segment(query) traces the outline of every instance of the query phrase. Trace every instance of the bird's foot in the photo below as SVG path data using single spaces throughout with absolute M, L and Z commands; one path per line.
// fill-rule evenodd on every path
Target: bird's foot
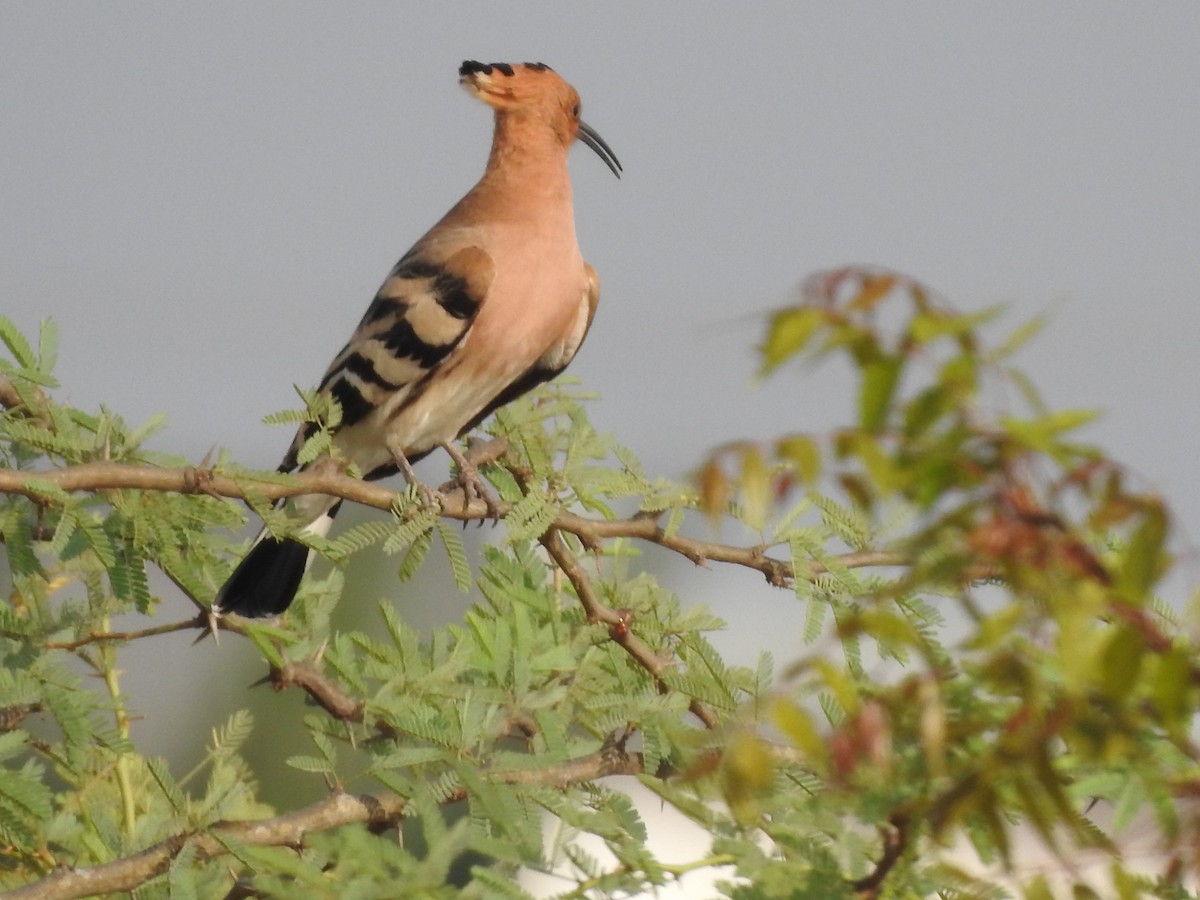
M 413 487 L 418 503 L 423 507 L 428 508 L 441 509 L 443 505 L 443 495 L 438 490 L 431 487 L 418 480 L 414 480 L 408 483 Z
M 443 505 L 443 497 L 439 492 L 420 481 L 412 467 L 403 453 L 394 449 L 392 454 L 402 476 L 415 493 L 418 503 L 425 508 L 441 509 Z
M 507 441 L 500 439 L 485 444 L 471 447 L 467 454 L 462 454 L 452 443 L 447 442 L 442 445 L 454 461 L 457 469 L 457 477 L 446 486 L 456 486 L 463 491 L 463 513 L 467 512 L 471 504 L 477 499 L 483 503 L 487 511 L 487 517 L 498 521 L 500 517 L 499 500 L 482 479 L 478 470 L 478 465 L 493 462 L 507 449 Z

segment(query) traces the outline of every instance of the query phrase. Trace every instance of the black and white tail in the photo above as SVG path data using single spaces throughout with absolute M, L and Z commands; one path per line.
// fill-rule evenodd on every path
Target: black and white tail
M 216 614 L 233 613 L 250 618 L 268 618 L 282 614 L 292 602 L 314 552 L 296 539 L 273 537 L 264 529 L 219 592 L 212 607 Z M 341 503 L 321 515 L 303 530 L 307 533 L 322 536 L 327 535 Z

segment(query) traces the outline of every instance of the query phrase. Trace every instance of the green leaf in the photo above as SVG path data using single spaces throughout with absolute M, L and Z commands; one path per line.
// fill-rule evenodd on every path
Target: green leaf
M 196 849 L 194 844 L 189 842 L 185 844 L 172 861 L 168 873 L 168 890 L 169 900 L 196 900 L 199 896 L 196 879 Z
M 917 314 L 909 324 L 909 335 L 918 343 L 925 344 L 945 336 L 962 337 L 969 334 L 981 325 L 998 317 L 1004 310 L 1004 305 L 996 305 L 968 314 L 962 314 L 945 310 L 928 309 Z
M 859 423 L 861 428 L 868 433 L 879 433 L 887 424 L 892 401 L 905 361 L 904 355 L 883 355 L 862 365 L 862 380 L 859 401 Z
M 778 441 L 776 445 L 776 455 L 779 459 L 790 462 L 804 484 L 810 487 L 815 486 L 820 476 L 822 464 L 821 452 L 817 443 L 813 438 L 803 435 L 792 435 Z
M 457 530 L 448 523 L 440 520 L 436 523 L 436 528 L 450 563 L 457 588 L 464 593 L 468 592 L 473 585 L 473 577 L 469 561 L 461 538 Z
M 0 733 L 0 760 L 4 760 L 16 755 L 25 749 L 30 736 L 22 728 Z
M 127 449 L 131 450 L 140 446 L 151 437 L 164 428 L 168 419 L 164 413 L 157 413 L 149 418 L 145 423 L 132 431 L 126 436 L 125 445 Z
M 1048 321 L 1047 316 L 1036 316 L 1022 324 L 1007 337 L 1002 343 L 987 354 L 985 358 L 990 363 L 1000 362 L 1013 354 L 1044 329 Z
M 1013 435 L 1021 439 L 1033 449 L 1054 456 L 1062 449 L 1055 441 L 1062 435 L 1094 421 L 1100 415 L 1098 410 L 1063 410 L 1047 413 L 1032 420 L 1007 417 L 1001 418 L 1000 424 Z
M 84 535 L 88 545 L 106 568 L 110 570 L 116 565 L 117 557 L 116 551 L 108 534 L 103 527 L 102 522 L 93 516 L 81 516 L 79 522 L 79 528 Z
M 411 543 L 403 559 L 397 572 L 397 577 L 402 581 L 408 581 L 413 577 L 419 568 L 432 543 L 431 531 L 427 530 L 417 536 Z
M 1122 554 L 1117 573 L 1117 588 L 1125 600 L 1139 608 L 1145 605 L 1149 598 L 1149 592 L 1161 577 L 1168 563 L 1165 545 L 1168 533 L 1167 513 L 1160 504 L 1155 503 L 1146 507 L 1141 521 L 1134 531 Z
M 372 766 L 373 771 L 393 769 L 407 769 L 422 765 L 444 762 L 448 759 L 448 751 L 439 747 L 412 747 L 400 747 L 375 760 Z
M 37 770 L 28 766 L 18 770 L 0 768 L 0 799 L 4 800 L 12 809 L 19 811 L 21 815 L 28 816 L 37 821 L 44 821 L 50 817 L 52 809 L 52 795 L 49 789 L 37 776 Z
M 328 452 L 332 447 L 332 433 L 323 430 L 315 433 L 305 440 L 297 456 L 297 463 L 302 466 L 310 463 Z
M 64 505 L 71 502 L 71 495 L 57 484 L 46 478 L 39 478 L 35 477 L 26 479 L 21 484 L 22 489 L 35 493 L 38 497 L 56 504 Z
M 773 493 L 772 472 L 759 448 L 755 445 L 748 445 L 742 449 L 739 482 L 741 501 L 740 518 L 754 530 L 763 531 L 771 514 L 773 506 Z
M 299 425 L 310 421 L 309 417 L 304 410 L 288 409 L 278 411 L 265 415 L 262 419 L 263 424 L 272 425 Z
M 415 542 L 419 537 L 423 536 L 428 547 L 429 532 L 439 517 L 438 510 L 434 508 L 419 507 L 392 511 L 397 520 L 397 524 L 382 546 L 384 553 L 391 555 Z
M 38 367 L 38 362 L 28 342 L 11 320 L 0 314 L 0 339 L 8 349 L 19 366 L 36 371 Z
M 227 757 L 237 752 L 249 737 L 253 729 L 254 718 L 251 712 L 245 709 L 239 709 L 230 715 L 222 726 L 213 730 L 210 751 L 215 757 Z
M 828 322 L 828 314 L 823 310 L 811 307 L 790 307 L 773 314 L 769 323 L 765 340 L 760 350 L 762 363 L 760 373 L 767 375 L 785 361 L 801 352 L 818 329 Z
M 38 368 L 45 374 L 52 372 L 56 365 L 59 342 L 58 337 L 58 327 L 54 319 L 46 318 L 40 324 L 39 333 Z
M 1160 715 L 1169 728 L 1175 729 L 1186 726 L 1194 710 L 1195 692 L 1192 686 L 1192 668 L 1188 652 L 1182 648 L 1174 647 L 1157 657 L 1157 665 L 1152 669 L 1151 690 Z
M 335 560 L 340 560 L 388 538 L 395 529 L 395 523 L 376 519 L 357 524 L 344 532 L 328 545 L 328 555 Z
M 333 773 L 333 767 L 327 759 L 310 755 L 294 755 L 288 757 L 285 762 L 288 766 L 302 771 L 314 773 Z
M 556 499 L 548 494 L 535 490 L 527 494 L 510 510 L 505 520 L 509 533 L 509 541 L 516 541 L 540 538 L 558 515 L 559 505 Z
M 146 760 L 146 764 L 152 776 L 162 792 L 177 814 L 182 814 L 186 811 L 188 804 L 186 797 L 175 781 L 165 760 L 159 757 L 151 757 Z
M 1145 648 L 1145 643 L 1141 635 L 1131 628 L 1122 625 L 1116 627 L 1105 644 L 1100 659 L 1100 686 L 1104 695 L 1114 700 L 1121 700 L 1137 689 Z

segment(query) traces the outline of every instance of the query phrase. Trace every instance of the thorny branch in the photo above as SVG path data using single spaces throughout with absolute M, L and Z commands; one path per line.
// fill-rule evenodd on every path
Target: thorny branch
M 380 509 L 391 509 L 397 495 L 387 487 L 358 480 L 327 467 L 310 470 L 283 481 L 263 481 L 253 477 L 219 474 L 207 468 L 166 468 L 101 461 L 36 472 L 0 468 L 0 492 L 26 496 L 38 502 L 43 499 L 36 482 L 50 482 L 65 491 L 97 491 L 127 489 L 211 494 L 215 496 L 244 499 L 250 491 L 268 500 L 311 493 L 326 494 Z M 605 540 L 620 537 L 645 540 L 682 555 L 699 565 L 713 560 L 759 570 L 771 585 L 786 586 L 795 576 L 791 563 L 767 555 L 765 546 L 741 547 L 667 533 L 654 516 L 639 514 L 627 519 L 603 520 L 561 511 L 540 540 L 549 554 L 571 582 L 590 621 L 608 625 L 610 637 L 651 674 L 662 690 L 666 690 L 661 675 L 668 663 L 630 631 L 627 614 L 602 604 L 582 567 L 561 538 L 561 532 L 573 534 L 587 547 L 597 547 Z M 268 678 L 278 688 L 296 684 L 333 716 L 348 721 L 362 721 L 362 707 L 322 676 L 318 667 L 292 663 L 286 670 L 273 670 Z M 481 499 L 467 501 L 459 492 L 448 497 L 441 515 L 466 522 L 488 518 L 493 514 Z M 901 565 L 906 561 L 901 554 L 878 551 L 847 553 L 835 559 L 848 568 Z M 192 621 L 125 635 L 97 635 L 55 645 L 56 649 L 73 649 L 94 641 L 138 637 L 196 626 Z M 706 727 L 715 727 L 718 719 L 710 708 L 694 699 L 689 708 Z M 811 576 L 826 571 L 819 561 L 810 562 Z M 511 504 L 500 502 L 496 511 L 502 517 L 511 509 Z M 221 628 L 240 630 L 233 621 L 222 621 Z
M 43 646 L 48 650 L 61 650 L 72 651 L 90 644 L 109 641 L 124 642 L 137 639 L 207 626 L 207 616 L 201 615 L 188 620 L 165 624 L 135 631 L 121 632 L 97 632 L 72 641 L 56 642 L 48 642 Z
M 98 866 L 60 869 L 45 878 L 5 894 L 6 900 L 63 900 L 131 890 L 166 871 L 184 846 L 193 847 L 197 861 L 212 859 L 229 852 L 223 840 L 231 839 L 243 845 L 303 847 L 307 835 L 361 822 L 378 831 L 396 827 L 404 815 L 405 801 L 401 796 L 389 793 L 355 795 L 339 792 L 306 807 L 264 820 L 215 823 L 205 831 L 177 834 L 128 857 Z M 639 775 L 643 770 L 642 755 L 608 743 L 600 751 L 541 769 L 481 772 L 483 778 L 505 784 L 534 784 L 558 787 L 587 782 L 614 775 Z M 444 805 L 466 798 L 462 789 L 442 799 Z
M 383 510 L 391 509 L 397 494 L 383 485 L 362 481 L 334 471 L 308 471 L 291 477 L 286 482 L 220 474 L 204 467 L 168 468 L 100 461 L 35 472 L 0 467 L 0 493 L 23 495 L 37 502 L 45 502 L 36 482 L 48 482 L 66 491 L 96 491 L 129 489 L 183 493 L 202 493 L 243 500 L 251 493 L 268 500 L 313 493 L 326 494 Z M 551 528 L 578 536 L 586 546 L 598 546 L 604 539 L 625 538 L 644 540 L 683 555 L 695 563 L 723 562 L 758 570 L 773 585 L 786 587 L 795 576 L 791 563 L 767 555 L 765 546 L 743 547 L 696 539 L 665 531 L 654 516 L 639 514 L 627 519 L 595 519 L 564 511 L 551 524 Z M 862 551 L 835 556 L 836 563 L 849 568 L 904 565 L 909 561 L 903 554 L 881 551 Z M 478 499 L 464 503 L 460 490 L 449 494 L 441 515 L 466 522 L 493 518 L 485 503 Z M 812 576 L 823 574 L 827 569 L 817 560 L 809 565 Z M 511 504 L 499 502 L 497 511 L 502 518 L 511 508 Z
M 306 660 L 302 662 L 287 661 L 280 667 L 273 666 L 267 680 L 279 691 L 293 685 L 300 688 L 318 705 L 334 718 L 346 722 L 361 723 L 364 719 L 364 707 L 362 703 L 344 692 L 336 683 L 326 677 L 315 660 Z
M 609 608 L 600 601 L 582 567 L 566 545 L 558 531 L 552 527 L 541 538 L 542 544 L 556 564 L 571 582 L 589 621 L 609 625 L 609 637 L 620 646 L 654 678 L 660 692 L 665 692 L 669 689 L 660 676 L 668 663 L 642 641 L 630 630 L 628 616 L 623 612 Z M 717 717 L 705 704 L 693 698 L 689 705 L 690 711 L 710 729 L 718 725 Z

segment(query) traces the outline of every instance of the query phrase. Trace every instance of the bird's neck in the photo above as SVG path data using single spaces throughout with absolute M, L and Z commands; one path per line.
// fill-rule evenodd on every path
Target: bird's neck
M 513 208 L 539 207 L 543 211 L 547 205 L 560 205 L 569 208 L 571 204 L 571 187 L 567 163 L 569 147 L 544 121 L 500 113 L 496 118 L 493 143 L 485 171 L 475 191 L 491 202 L 501 202 Z

